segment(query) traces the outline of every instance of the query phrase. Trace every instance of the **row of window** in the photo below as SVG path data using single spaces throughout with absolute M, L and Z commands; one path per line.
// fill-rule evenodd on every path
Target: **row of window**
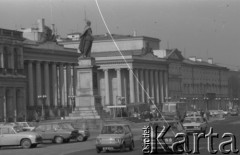
M 3 47 L 3 51 L 0 50 L 0 68 L 11 69 L 23 69 L 23 55 L 22 51 L 18 48 L 13 48 L 13 51 L 11 51 L 8 47 L 4 46 L 6 47 Z

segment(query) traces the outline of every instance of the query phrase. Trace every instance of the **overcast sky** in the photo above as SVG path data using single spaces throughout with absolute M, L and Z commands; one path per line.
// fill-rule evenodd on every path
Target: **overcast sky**
M 161 41 L 160 45 L 161 49 L 170 48 L 177 48 L 182 51 L 186 51 L 185 54 L 187 57 L 194 56 L 205 59 L 209 57 L 213 57 L 215 63 L 225 64 L 240 67 L 240 0 L 98 0 L 99 5 L 111 33 L 120 34 L 132 34 L 134 30 L 140 35 L 159 38 Z M 107 32 L 98 10 L 95 0 L 0 0 L 0 28 L 17 29 L 24 27 L 35 27 L 37 19 L 41 18 L 45 18 L 47 25 L 55 24 L 59 33 L 62 37 L 66 37 L 66 34 L 74 32 L 82 32 L 84 25 L 84 12 L 86 12 L 87 19 L 91 21 L 94 34 L 102 34 Z

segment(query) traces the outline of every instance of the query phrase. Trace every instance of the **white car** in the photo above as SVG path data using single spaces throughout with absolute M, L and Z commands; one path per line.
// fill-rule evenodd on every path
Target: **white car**
M 37 147 L 38 144 L 42 143 L 42 139 L 41 135 L 35 132 L 22 132 L 22 127 L 18 126 L 7 125 L 3 125 L 1 126 L 0 127 L 0 147 L 5 146 L 19 146 L 19 145 L 23 147 L 24 148 L 28 148 L 33 147 L 31 148 Z
M 16 125 L 21 126 L 23 129 L 23 131 L 34 131 L 32 130 L 36 127 L 34 125 L 28 122 L 16 122 Z
M 205 133 L 207 129 L 207 122 L 200 116 L 193 117 L 195 116 L 191 117 L 185 117 L 184 122 L 183 120 L 183 125 L 187 133 L 197 133 L 201 132 Z

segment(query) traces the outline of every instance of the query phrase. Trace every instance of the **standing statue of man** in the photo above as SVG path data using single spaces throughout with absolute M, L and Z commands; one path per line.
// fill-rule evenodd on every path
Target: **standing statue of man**
M 79 49 L 81 52 L 84 58 L 85 57 L 91 57 L 91 50 L 93 39 L 91 26 L 91 22 L 87 20 L 86 23 L 86 25 L 82 34 L 80 37 L 81 40 L 79 45 Z

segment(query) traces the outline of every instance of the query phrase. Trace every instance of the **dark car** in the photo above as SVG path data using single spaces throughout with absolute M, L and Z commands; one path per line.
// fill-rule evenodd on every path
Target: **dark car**
M 40 133 L 42 135 L 42 139 L 45 140 L 50 140 L 55 143 L 59 143 L 68 142 L 71 140 L 69 139 L 75 139 L 78 141 L 79 136 L 82 137 L 78 130 L 74 129 L 71 125 L 67 124 L 59 123 L 48 122 L 50 123 L 39 123 L 33 131 Z
M 229 112 L 231 116 L 238 116 L 238 110 L 236 109 L 231 109 L 233 110 L 229 110 L 231 111 Z
M 185 133 L 186 135 L 186 132 L 183 126 L 179 120 L 175 119 L 170 119 L 166 120 L 158 119 L 160 120 L 151 121 L 147 127 L 152 128 L 153 134 L 151 134 L 150 139 L 145 139 L 147 138 L 143 136 L 142 139 L 142 144 L 143 154 L 145 154 L 144 150 L 146 149 L 148 144 L 154 147 L 151 149 L 154 150 L 156 154 L 157 153 L 174 153 L 172 147 L 174 142 L 178 141 L 180 139 L 175 138 L 175 135 L 178 133 Z M 164 127 L 166 128 L 170 126 L 171 127 L 165 134 L 163 139 L 158 141 L 158 137 L 155 136 L 157 136 L 161 133 Z M 183 149 L 180 145 L 178 149 L 181 150 Z M 146 135 L 146 132 L 145 133 Z

